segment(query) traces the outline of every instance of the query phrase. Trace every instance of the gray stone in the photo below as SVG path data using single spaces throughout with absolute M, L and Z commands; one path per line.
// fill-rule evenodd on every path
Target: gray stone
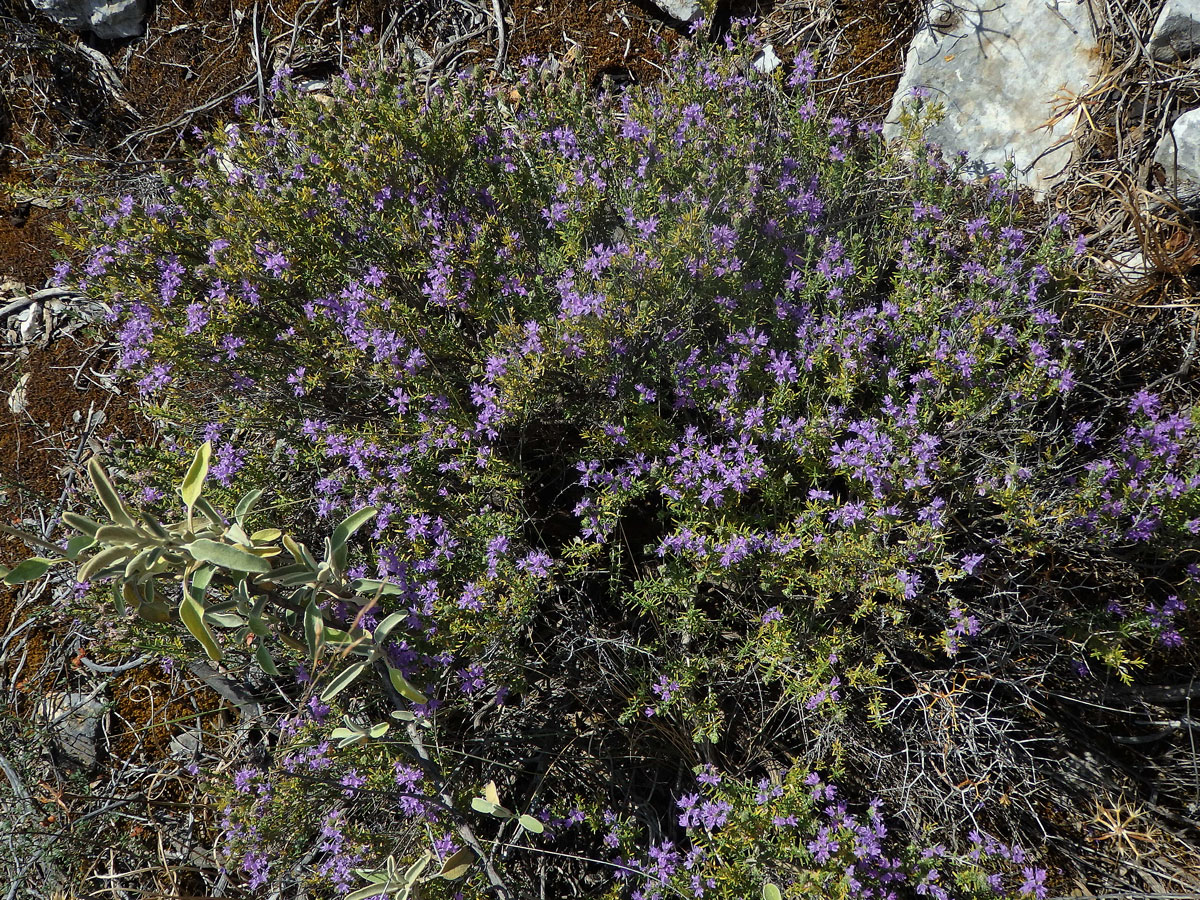
M 693 22 L 701 16 L 702 9 L 699 0 L 652 0 L 655 6 L 674 19 L 688 23 Z
M 1153 28 L 1147 47 L 1148 54 L 1155 60 L 1168 63 L 1186 59 L 1194 55 L 1200 48 L 1200 0 L 1166 0 Z
M 39 703 L 38 716 L 47 727 L 55 748 L 65 757 L 85 769 L 93 769 L 100 758 L 100 730 L 106 707 L 105 700 L 93 694 L 71 693 L 50 693 Z
M 63 26 L 74 31 L 91 31 L 96 37 L 104 39 L 118 39 L 142 36 L 145 32 L 146 0 L 71 0 L 31 0 L 35 8 Z
M 926 139 L 941 146 L 948 155 L 966 151 L 969 175 L 981 177 L 1004 171 L 1007 161 L 1013 161 L 1018 182 L 1041 192 L 1050 186 L 1071 160 L 1073 145 L 1071 134 L 1076 116 L 1062 101 L 1086 92 L 1093 82 L 1100 57 L 1087 5 L 1079 0 L 935 0 L 930 9 L 929 20 L 915 36 L 883 132 L 888 137 L 898 136 L 900 111 L 917 90 L 945 107 L 945 119 L 926 130 Z M 1057 123 L 1047 124 L 1064 110 Z
M 1193 196 L 1200 192 L 1200 108 L 1185 113 L 1175 120 L 1168 133 L 1159 142 L 1154 153 L 1154 161 L 1162 165 L 1166 176 L 1168 188 L 1181 196 Z

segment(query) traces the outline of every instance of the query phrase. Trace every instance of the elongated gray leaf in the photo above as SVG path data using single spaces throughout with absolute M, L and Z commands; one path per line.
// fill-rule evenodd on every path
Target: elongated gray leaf
M 203 484 L 208 472 L 212 449 L 211 442 L 207 441 L 197 450 L 180 487 L 180 493 L 185 504 L 189 511 L 195 504 L 201 493 Z
M 206 622 L 210 622 L 224 628 L 238 628 L 246 625 L 246 621 L 242 617 L 235 613 L 231 612 L 215 613 L 210 610 L 203 615 Z
M 80 534 L 74 536 L 68 540 L 67 544 L 66 555 L 68 560 L 73 561 L 77 559 L 79 554 L 91 548 L 96 543 L 95 538 L 87 534 Z
M 357 579 L 351 583 L 352 589 L 357 593 L 367 596 L 398 596 L 404 594 L 404 588 L 399 585 L 389 582 L 372 579 Z
M 95 576 L 114 566 L 121 565 L 132 555 L 129 547 L 110 547 L 99 551 L 87 560 L 79 569 L 76 576 L 79 581 L 89 581 Z
M 368 666 L 366 662 L 358 662 L 349 666 L 337 675 L 326 688 L 322 694 L 322 700 L 327 701 L 333 698 L 356 680 Z
M 262 496 L 263 491 L 259 489 L 254 489 L 242 496 L 235 507 L 234 514 L 234 519 L 244 526 L 244 521 L 253 507 Z
M 160 540 L 165 541 L 171 540 L 171 536 L 158 519 L 146 510 L 140 510 L 139 516 L 152 534 Z
M 272 676 L 278 676 L 280 672 L 265 644 L 260 641 L 254 655 L 259 665 L 266 674 Z
M 90 479 L 93 483 L 98 497 L 113 521 L 120 525 L 133 526 L 133 520 L 104 469 L 97 458 L 93 457 L 89 462 L 87 467 Z
M 344 545 L 363 525 L 377 514 L 378 510 L 374 507 L 366 507 L 345 518 L 334 530 L 331 536 L 331 540 L 335 548 Z
M 101 526 L 99 522 L 84 516 L 71 512 L 64 512 L 62 516 L 63 523 L 81 533 L 94 537 Z
M 388 671 L 391 682 L 396 691 L 406 698 L 415 703 L 424 704 L 428 702 L 428 698 L 407 680 L 400 671 L 388 665 Z
M 304 614 L 304 631 L 309 653 L 309 662 L 314 663 L 319 658 L 325 642 L 325 624 L 320 611 L 317 606 L 314 598 L 306 606 Z
M 310 571 L 315 572 L 317 568 L 317 563 L 304 544 L 285 534 L 282 539 L 285 548 L 297 563 L 306 566 Z
M 181 619 L 188 630 L 203 646 L 207 655 L 214 661 L 222 659 L 222 652 L 213 634 L 204 620 L 204 610 L 202 605 L 193 594 L 190 584 L 181 602 L 179 610 Z
M 374 630 L 373 637 L 377 644 L 381 644 L 385 642 L 393 629 L 407 618 L 408 613 L 394 612 L 385 617 Z
M 272 570 L 268 561 L 237 547 L 201 537 L 184 547 L 192 557 L 198 561 L 210 563 L 218 567 L 233 571 L 266 574 Z
M 196 499 L 195 508 L 200 511 L 215 527 L 224 528 L 224 519 L 220 512 L 204 497 L 201 496 Z
M 126 565 L 124 575 L 125 579 L 133 579 L 149 570 L 157 561 L 162 552 L 162 548 L 150 547 L 139 552 L 130 559 Z
M 127 545 L 140 547 L 147 542 L 147 536 L 135 528 L 118 525 L 105 525 L 98 529 L 95 535 L 97 542 L 107 546 Z
M 392 893 L 394 889 L 401 885 L 389 883 L 386 879 L 376 882 L 367 887 L 355 891 L 345 897 L 344 900 L 367 900 L 385 893 Z
M 4 583 L 13 586 L 19 585 L 34 580 L 43 576 L 53 564 L 63 560 L 56 560 L 40 557 L 33 557 L 23 561 L 8 571 L 4 578 Z
M 443 864 L 438 876 L 449 881 L 454 881 L 464 876 L 476 860 L 476 855 L 470 847 L 463 847 L 446 859 Z
M 518 823 L 526 830 L 534 834 L 542 834 L 544 831 L 544 824 L 528 814 L 524 814 L 518 817 Z

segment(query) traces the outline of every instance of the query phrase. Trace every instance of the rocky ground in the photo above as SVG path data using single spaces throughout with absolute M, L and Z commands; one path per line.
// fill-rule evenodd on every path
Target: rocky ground
M 576 66 L 584 77 L 650 82 L 677 42 L 689 39 L 687 25 L 664 16 L 649 0 L 511 0 L 503 3 L 430 0 L 232 0 L 227 4 L 167 0 L 154 4 L 141 37 L 104 37 L 73 31 L 38 14 L 29 0 L 0 1 L 0 397 L 0 522 L 49 535 L 53 516 L 69 502 L 88 456 L 121 441 L 152 442 L 156 435 L 122 392 L 99 305 L 70 294 L 44 294 L 61 254 L 55 235 L 76 196 L 144 196 L 158 191 L 163 172 L 180 172 L 205 131 L 227 115 L 236 94 L 259 95 L 272 74 L 287 65 L 296 79 L 321 79 L 336 71 L 350 37 L 368 25 L 395 51 L 402 47 L 439 66 L 552 56 Z M 208 892 L 215 822 L 181 767 L 200 752 L 219 754 L 248 714 L 237 686 L 214 671 L 176 671 L 161 665 L 153 647 L 136 645 L 127 633 L 77 616 L 65 595 L 0 589 L 0 762 L 16 800 L 0 816 L 22 824 L 0 842 L 0 856 L 19 851 L 10 898 L 48 883 L 86 857 L 78 896 L 117 896 L 115 884 L 184 897 Z M 1071 213 L 1079 230 L 1092 236 L 1093 257 L 1112 271 L 1115 302 L 1102 304 L 1117 341 L 1132 328 L 1152 328 L 1166 344 L 1194 347 L 1193 278 L 1200 260 L 1200 236 L 1179 204 L 1152 199 L 1154 143 L 1169 121 L 1200 99 L 1192 70 L 1162 68 L 1140 56 L 1135 35 L 1147 33 L 1156 10 L 1147 3 L 1110 1 L 1102 38 L 1105 77 L 1077 105 L 1079 151 L 1067 179 L 1044 200 Z M 710 29 L 721 29 L 731 17 L 758 16 L 760 32 L 785 59 L 804 47 L 818 52 L 818 85 L 843 115 L 877 122 L 886 114 L 920 16 L 920 0 L 741 0 L 720 4 Z M 1099 808 L 1099 838 L 1089 852 L 1097 888 L 1111 879 L 1166 897 L 1199 890 L 1195 810 L 1174 810 L 1143 828 L 1149 805 Z M 29 725 L 69 706 L 78 710 L 58 723 L 53 747 L 37 741 Z M 0 534 L 0 559 L 11 561 L 29 554 L 22 542 Z M 1059 886 L 1089 896 L 1083 883 Z

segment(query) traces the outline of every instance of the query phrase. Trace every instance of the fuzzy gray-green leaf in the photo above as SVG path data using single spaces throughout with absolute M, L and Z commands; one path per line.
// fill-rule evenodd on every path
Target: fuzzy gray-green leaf
M 13 586 L 19 585 L 34 580 L 43 576 L 55 562 L 62 561 L 39 557 L 33 557 L 20 562 L 4 576 L 4 583 Z
M 326 688 L 322 694 L 322 701 L 328 701 L 346 688 L 358 678 L 367 667 L 366 662 L 358 662 L 349 666 L 336 676 Z
M 74 536 L 68 540 L 67 544 L 66 555 L 68 560 L 72 561 L 76 560 L 81 553 L 91 548 L 96 543 L 95 538 L 85 533 Z
M 211 442 L 206 441 L 197 451 L 180 487 L 180 493 L 185 504 L 189 510 L 194 506 L 201 493 L 203 484 L 208 472 L 212 449 Z
M 83 534 L 94 537 L 101 526 L 100 523 L 88 517 L 71 512 L 64 512 L 62 516 L 63 523 Z
M 393 686 L 397 692 L 414 703 L 423 704 L 428 702 L 428 698 L 407 680 L 400 671 L 388 665 L 388 669 L 389 677 Z
M 198 561 L 210 563 L 218 567 L 232 571 L 265 574 L 271 572 L 271 566 L 268 561 L 237 547 L 203 538 L 191 542 L 185 548 L 192 557 Z
M 132 555 L 130 549 L 126 547 L 110 547 L 101 550 L 88 559 L 79 569 L 76 576 L 79 581 L 90 581 L 92 577 L 101 573 L 109 568 L 122 564 Z
M 118 524 L 133 527 L 133 520 L 104 469 L 97 458 L 93 457 L 89 462 L 87 468 L 98 497 L 113 521 Z
M 192 593 L 189 585 L 181 602 L 179 610 L 181 619 L 188 630 L 203 646 L 207 655 L 214 661 L 222 659 L 222 652 L 215 638 L 204 619 L 204 609 Z
M 263 491 L 259 489 L 255 489 L 248 492 L 239 499 L 234 511 L 234 516 L 235 520 L 244 526 L 244 521 L 252 508 L 262 496 Z
M 528 814 L 524 814 L 518 817 L 518 823 L 526 830 L 534 834 L 542 834 L 544 831 L 544 824 Z

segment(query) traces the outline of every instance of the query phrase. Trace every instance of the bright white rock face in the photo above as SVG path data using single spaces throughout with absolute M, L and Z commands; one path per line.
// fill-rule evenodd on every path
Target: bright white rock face
M 966 151 L 970 175 L 981 177 L 1004 171 L 1007 161 L 1013 160 L 1018 182 L 1039 191 L 1049 188 L 1072 159 L 1072 129 L 1081 109 L 1070 101 L 1093 87 L 1101 57 L 1086 2 L 1063 0 L 937 0 L 931 5 L 929 20 L 916 35 L 907 55 L 905 70 L 888 115 L 883 134 L 890 138 L 897 136 L 900 109 L 918 88 L 947 109 L 944 121 L 928 130 L 927 139 L 940 145 L 947 156 Z M 1051 126 L 1046 123 L 1066 109 L 1067 115 Z

